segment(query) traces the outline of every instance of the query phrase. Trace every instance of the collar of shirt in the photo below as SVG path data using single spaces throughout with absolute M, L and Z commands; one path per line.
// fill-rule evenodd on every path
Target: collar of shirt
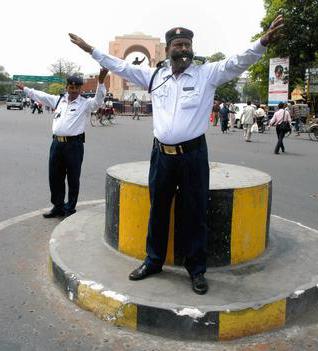
M 194 66 L 192 63 L 185 71 L 180 74 L 181 75 L 188 75 L 192 77 L 194 76 Z M 170 75 L 172 74 L 172 67 L 170 66 L 171 67 L 167 67 L 165 71 L 164 71 L 162 75 L 163 79 L 165 79 Z
M 62 102 L 70 103 L 74 103 L 78 104 L 80 103 L 81 95 L 78 96 L 75 100 L 71 101 L 68 100 L 68 98 L 69 94 L 67 92 L 62 99 Z

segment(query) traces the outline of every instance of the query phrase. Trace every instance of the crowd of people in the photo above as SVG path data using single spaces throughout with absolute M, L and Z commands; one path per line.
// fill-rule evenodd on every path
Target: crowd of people
M 238 127 L 243 126 L 243 137 L 246 142 L 252 142 L 251 137 L 253 132 L 263 132 L 267 129 L 272 126 L 278 127 L 284 121 L 286 120 L 290 123 L 290 128 L 286 129 L 285 133 L 278 133 L 279 144 L 281 145 L 286 132 L 291 133 L 293 128 L 296 136 L 300 135 L 299 127 L 302 119 L 303 119 L 300 109 L 300 104 L 294 102 L 286 103 L 281 102 L 276 108 L 272 115 L 270 115 L 268 106 L 257 103 L 253 105 L 251 101 L 247 101 L 242 112 L 240 111 L 236 104 L 230 101 L 229 102 L 218 100 L 214 100 L 210 117 L 210 121 L 213 126 L 217 126 L 220 120 L 220 128 L 223 134 L 231 131 L 235 131 L 234 126 Z M 277 154 L 279 153 L 276 146 L 274 153 Z M 309 115 L 309 106 L 305 114 Z M 281 117 L 284 115 L 284 119 L 276 117 L 279 115 Z M 284 147 L 280 147 L 284 153 Z

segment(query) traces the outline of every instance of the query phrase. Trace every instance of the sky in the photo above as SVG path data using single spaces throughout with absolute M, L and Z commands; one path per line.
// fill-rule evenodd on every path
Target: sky
M 68 33 L 72 32 L 80 36 L 93 46 L 108 52 L 108 43 L 118 36 L 139 32 L 159 38 L 164 42 L 165 32 L 171 28 L 180 26 L 188 28 L 194 31 L 193 46 L 196 55 L 205 56 L 221 51 L 227 56 L 244 51 L 249 45 L 252 36 L 261 31 L 260 23 L 265 14 L 263 0 L 203 0 L 199 1 L 187 0 L 164 0 L 156 1 L 146 0 L 124 1 L 102 1 L 98 0 L 80 1 L 55 0 L 50 2 L 34 0 L 24 1 L 20 0 L 14 1 L 4 0 L 0 5 L 1 20 L 0 25 L 1 40 L 0 53 L 0 64 L 10 76 L 15 74 L 36 75 L 52 75 L 48 67 L 62 58 L 73 62 L 81 67 L 81 72 L 85 74 L 92 74 L 99 71 L 99 66 L 92 58 L 69 41 Z

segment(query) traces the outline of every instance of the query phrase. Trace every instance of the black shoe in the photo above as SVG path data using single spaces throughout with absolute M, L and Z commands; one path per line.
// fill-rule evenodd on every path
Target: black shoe
M 142 265 L 130 273 L 129 278 L 129 279 L 134 281 L 137 280 L 141 280 L 152 274 L 160 273 L 162 270 L 163 269 L 159 268 L 156 269 L 148 267 L 144 262 Z
M 64 210 L 60 209 L 57 209 L 53 207 L 49 212 L 43 214 L 44 219 L 45 218 L 49 218 L 64 217 L 65 213 Z
M 77 212 L 75 211 L 77 210 L 73 209 L 71 210 L 65 210 L 65 217 L 68 217 Z
M 202 273 L 201 273 L 193 277 L 192 278 L 192 287 L 194 292 L 201 295 L 205 294 L 208 290 L 208 285 L 207 281 Z

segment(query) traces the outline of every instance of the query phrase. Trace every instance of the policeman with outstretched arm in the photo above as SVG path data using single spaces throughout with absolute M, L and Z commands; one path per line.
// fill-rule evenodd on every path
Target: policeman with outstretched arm
M 209 118 L 215 91 L 218 86 L 238 76 L 252 64 L 258 61 L 283 24 L 283 16 L 278 16 L 263 36 L 242 53 L 218 62 L 197 65 L 193 63 L 194 54 L 192 47 L 193 31 L 182 27 L 171 28 L 165 35 L 167 60 L 157 69 L 144 66 L 134 65 L 111 55 L 105 54 L 87 43 L 75 34 L 70 34 L 71 41 L 89 54 L 102 66 L 123 78 L 150 91 L 152 100 L 154 139 L 150 162 L 149 179 L 150 200 L 151 204 L 146 249 L 147 255 L 142 265 L 129 274 L 129 280 L 140 280 L 161 271 L 166 258 L 170 209 L 173 196 L 178 188 L 182 217 L 181 232 L 183 247 L 184 265 L 190 276 L 194 293 L 205 294 L 208 290 L 208 284 L 204 276 L 206 269 L 207 231 L 207 211 L 209 184 L 209 169 L 207 147 L 205 137 L 209 124 Z

